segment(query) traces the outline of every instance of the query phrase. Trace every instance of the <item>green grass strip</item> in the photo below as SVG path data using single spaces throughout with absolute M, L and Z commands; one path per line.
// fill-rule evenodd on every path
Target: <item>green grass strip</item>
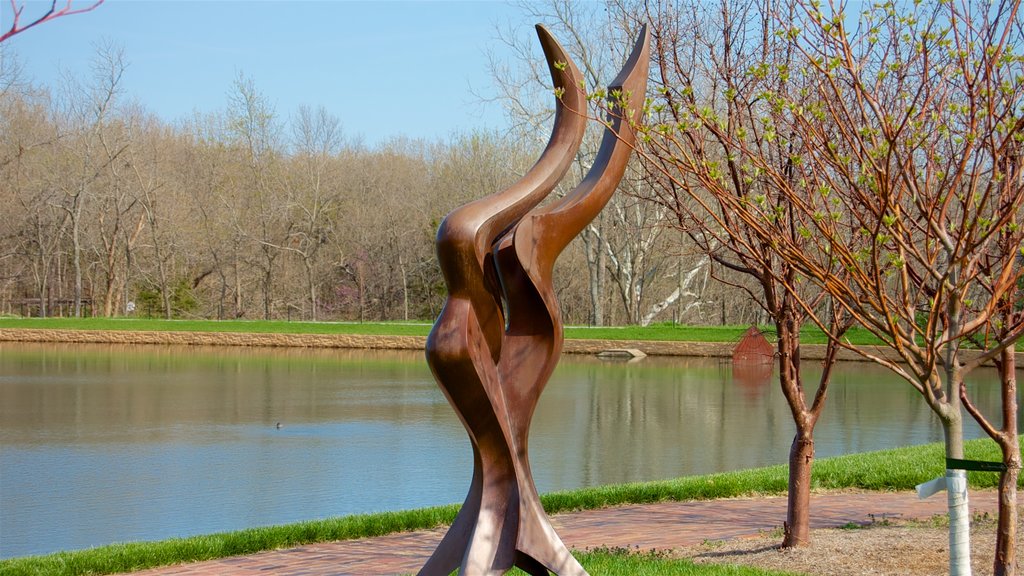
M 670 558 L 666 554 L 658 552 L 635 552 L 625 548 L 591 550 L 574 553 L 577 559 L 591 576 L 782 576 L 801 576 L 795 573 L 766 570 L 747 566 L 711 564 L 697 564 L 687 559 Z M 527 573 L 514 567 L 508 574 L 515 575 L 522 575 Z M 457 576 L 457 572 L 452 572 L 450 576 Z
M 577 558 L 591 576 L 621 576 L 625 575 L 636 576 L 786 576 L 795 573 L 774 571 L 742 566 L 706 564 L 699 565 L 685 559 L 672 559 L 656 553 L 631 553 L 627 550 L 605 550 L 589 551 L 576 554 Z
M 360 515 L 161 541 L 119 544 L 84 550 L 10 559 L 0 561 L 0 576 L 49 575 L 64 576 L 128 572 L 163 565 L 212 559 L 318 542 L 377 536 L 391 533 L 432 528 L 451 523 L 458 510 L 456 504 L 408 511 Z M 650 503 L 669 500 L 702 500 L 746 496 L 785 494 L 787 469 L 784 465 L 660 481 L 597 487 L 547 494 L 541 497 L 545 508 L 550 513 L 599 508 L 612 505 Z M 874 490 L 910 490 L 917 484 L 942 475 L 944 471 L 944 452 L 941 444 L 925 445 L 823 459 L 814 464 L 813 487 L 817 490 L 851 488 Z M 998 448 L 992 440 L 982 439 L 965 443 L 966 458 L 995 461 L 1001 459 Z M 997 485 L 998 475 L 991 473 L 968 473 L 973 488 L 991 488 Z M 634 572 L 624 569 L 617 572 L 609 567 L 607 574 L 689 574 L 685 572 Z M 755 572 L 735 572 L 739 574 L 759 574 Z
M 651 503 L 672 500 L 703 500 L 758 495 L 784 494 L 787 490 L 788 468 L 785 464 L 769 467 L 666 480 L 595 487 L 545 494 L 542 498 L 545 509 L 550 513 L 592 509 L 606 506 Z M 850 488 L 880 491 L 912 490 L 916 485 L 944 474 L 944 449 L 941 443 L 820 459 L 814 464 L 812 486 L 815 491 Z M 966 458 L 975 460 L 1000 461 L 1001 457 L 997 444 L 987 438 L 965 443 Z M 998 486 L 998 473 L 968 472 L 968 479 L 973 488 L 993 488 Z
M 48 555 L 17 558 L 0 561 L 0 575 L 8 576 L 23 575 L 66 575 L 111 574 L 185 562 L 193 562 L 247 554 L 310 543 L 378 536 L 449 524 L 454 520 L 459 507 L 455 504 L 407 511 L 357 515 L 285 525 L 255 528 L 231 532 L 172 539 L 154 542 L 138 542 L 109 545 L 85 550 L 60 552 Z
M 297 322 L 253 320 L 176 320 L 121 318 L 0 318 L 0 328 L 125 331 L 218 332 L 272 334 L 350 334 L 367 335 L 426 336 L 432 326 L 427 322 Z
M 249 320 L 178 320 L 119 318 L 8 318 L 0 318 L 0 328 L 149 331 L 229 332 L 283 334 L 339 334 L 413 336 L 425 336 L 430 332 L 432 320 L 414 322 L 304 322 Z M 565 330 L 565 337 L 573 339 L 642 340 L 703 342 L 737 342 L 748 327 L 744 326 L 690 326 L 667 323 L 648 326 L 596 327 L 569 326 Z M 859 344 L 877 344 L 877 340 L 863 329 L 852 329 L 847 336 L 851 342 Z M 807 344 L 824 344 L 828 339 L 816 328 L 807 328 L 802 333 L 802 341 Z M 773 330 L 763 327 L 768 340 L 774 340 Z

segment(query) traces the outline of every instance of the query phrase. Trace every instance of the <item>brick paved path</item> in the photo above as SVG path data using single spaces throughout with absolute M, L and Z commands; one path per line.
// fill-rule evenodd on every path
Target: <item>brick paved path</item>
M 785 517 L 786 501 L 784 497 L 665 503 L 625 506 L 555 515 L 551 521 L 569 548 L 625 547 L 649 550 L 694 545 L 707 540 L 721 540 L 754 535 L 780 527 Z M 226 576 L 273 575 L 296 576 L 378 576 L 415 573 L 427 559 L 443 535 L 444 530 L 431 530 L 364 539 L 310 545 L 258 554 L 136 572 L 134 576 L 211 575 Z M 862 523 L 894 517 L 925 518 L 945 512 L 945 492 L 921 501 L 911 492 L 891 493 L 869 492 L 820 494 L 812 496 L 812 527 L 819 528 L 841 526 L 851 522 Z M 972 513 L 996 513 L 995 491 L 974 491 L 970 496 Z

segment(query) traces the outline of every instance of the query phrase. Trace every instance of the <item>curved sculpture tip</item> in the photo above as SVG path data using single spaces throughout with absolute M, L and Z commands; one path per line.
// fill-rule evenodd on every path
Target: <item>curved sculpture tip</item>
M 571 57 L 558 41 L 544 25 L 537 23 L 535 28 L 548 65 L 555 91 L 559 96 L 560 103 L 571 112 L 579 114 L 585 113 L 585 88 L 582 84 L 582 76 Z
M 446 216 L 438 230 L 436 243 L 439 261 L 450 293 L 466 296 L 467 286 L 472 286 L 471 292 L 481 287 L 474 280 L 485 272 L 486 262 L 496 240 L 553 190 L 571 166 L 584 136 L 587 119 L 580 111 L 586 109 L 586 99 L 579 70 L 563 47 L 542 25 L 537 25 L 537 31 L 546 59 L 556 94 L 554 123 L 548 143 L 537 162 L 515 183 L 500 191 L 457 208 Z M 484 287 L 496 294 L 496 287 L 484 281 Z
M 623 89 L 625 84 L 627 84 L 630 76 L 635 70 L 643 70 L 644 74 L 647 74 L 649 63 L 649 57 L 650 33 L 648 25 L 644 24 L 641 28 L 640 33 L 627 60 L 618 74 L 608 86 L 609 91 Z
M 602 209 L 617 187 L 625 171 L 636 137 L 633 127 L 641 118 L 649 70 L 650 31 L 644 24 L 626 62 L 608 89 L 608 122 L 594 163 L 584 178 L 572 192 L 553 202 L 531 212 L 516 229 L 514 242 L 518 260 L 537 286 L 547 286 L 555 260 L 562 250 Z M 549 304 L 551 314 L 558 315 L 553 299 Z M 639 97 L 639 106 L 634 100 Z

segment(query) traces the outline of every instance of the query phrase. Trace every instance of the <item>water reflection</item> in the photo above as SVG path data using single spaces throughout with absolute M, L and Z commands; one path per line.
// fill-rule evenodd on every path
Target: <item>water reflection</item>
M 463 429 L 435 384 L 420 353 L 271 349 L 139 347 L 4 344 L 0 352 L 0 556 L 5 557 L 92 546 L 116 541 L 163 538 L 362 512 L 408 508 L 460 501 L 469 483 L 471 452 Z M 531 459 L 541 492 L 590 485 L 663 478 L 785 462 L 793 428 L 786 403 L 768 371 L 734 371 L 730 364 L 704 360 L 648 358 L 637 363 L 610 363 L 588 358 L 565 357 L 543 395 L 531 433 Z M 939 440 L 940 433 L 934 417 L 912 389 L 877 367 L 860 364 L 838 368 L 818 434 L 818 455 L 824 456 Z M 989 412 L 999 404 L 994 372 L 979 373 L 974 387 Z M 808 382 L 817 381 L 813 366 L 804 367 Z
M 734 386 L 743 394 L 750 397 L 751 401 L 756 401 L 768 391 L 771 385 L 774 365 L 770 363 L 760 362 L 756 363 L 732 363 L 732 378 Z

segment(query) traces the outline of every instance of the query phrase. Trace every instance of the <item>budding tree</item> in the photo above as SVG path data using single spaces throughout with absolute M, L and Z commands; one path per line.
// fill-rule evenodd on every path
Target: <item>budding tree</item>
M 772 272 L 774 280 L 791 287 L 809 285 L 829 296 L 837 308 L 885 342 L 888 353 L 844 343 L 834 329 L 815 315 L 809 316 L 843 345 L 893 370 L 913 386 L 941 421 L 949 460 L 963 460 L 962 404 L 1003 448 L 1008 480 L 1020 465 L 1016 436 L 1013 374 L 1003 371 L 1005 405 L 1002 429 L 990 424 L 971 404 L 966 374 L 987 359 L 1000 358 L 1002 367 L 1013 362 L 1009 350 L 1024 331 L 1018 309 L 1024 196 L 1019 166 L 1024 130 L 1024 37 L 1017 1 L 993 2 L 952 1 L 875 4 L 858 14 L 846 13 L 844 4 L 796 0 L 785 4 L 765 3 L 763 51 L 786 59 L 762 59 L 724 70 L 717 87 L 725 102 L 702 101 L 702 86 L 692 81 L 668 82 L 651 110 L 670 119 L 647 127 L 647 152 L 673 186 L 707 199 L 710 210 L 721 215 L 723 225 L 742 228 L 751 246 L 766 249 L 785 266 Z M 961 470 L 948 470 L 952 573 L 969 574 L 966 487 Z M 1013 538 L 1000 537 L 995 573 L 1013 574 Z M 982 343 L 982 354 L 967 359 L 963 348 L 972 339 Z M 1016 515 L 1015 505 L 1000 505 L 1000 515 Z M 800 300 L 806 313 L 814 311 L 808 300 Z
M 789 500 L 783 546 L 796 546 L 809 544 L 811 471 L 814 458 L 814 430 L 822 412 L 837 351 L 836 342 L 829 343 L 822 373 L 813 392 L 806 390 L 802 370 L 800 330 L 809 318 L 840 335 L 850 326 L 849 315 L 831 303 L 826 292 L 801 281 L 799 269 L 775 253 L 773 238 L 784 238 L 796 246 L 808 242 L 787 210 L 788 198 L 780 194 L 742 159 L 748 148 L 783 179 L 797 180 L 789 145 L 768 128 L 774 121 L 775 112 L 760 95 L 790 88 L 795 79 L 787 76 L 752 76 L 747 71 L 760 67 L 781 71 L 793 66 L 794 53 L 776 41 L 781 28 L 776 10 L 786 9 L 776 3 L 758 0 L 722 1 L 712 7 L 703 3 L 651 3 L 626 9 L 652 21 L 654 33 L 654 73 L 657 93 L 642 140 L 641 155 L 649 175 L 648 199 L 673 213 L 676 225 L 685 232 L 716 266 L 718 279 L 748 292 L 751 299 L 760 302 L 776 329 L 780 384 L 796 426 L 789 457 Z M 753 204 L 766 215 L 758 229 L 750 227 L 736 209 Z M 626 95 L 641 105 L 638 95 Z

